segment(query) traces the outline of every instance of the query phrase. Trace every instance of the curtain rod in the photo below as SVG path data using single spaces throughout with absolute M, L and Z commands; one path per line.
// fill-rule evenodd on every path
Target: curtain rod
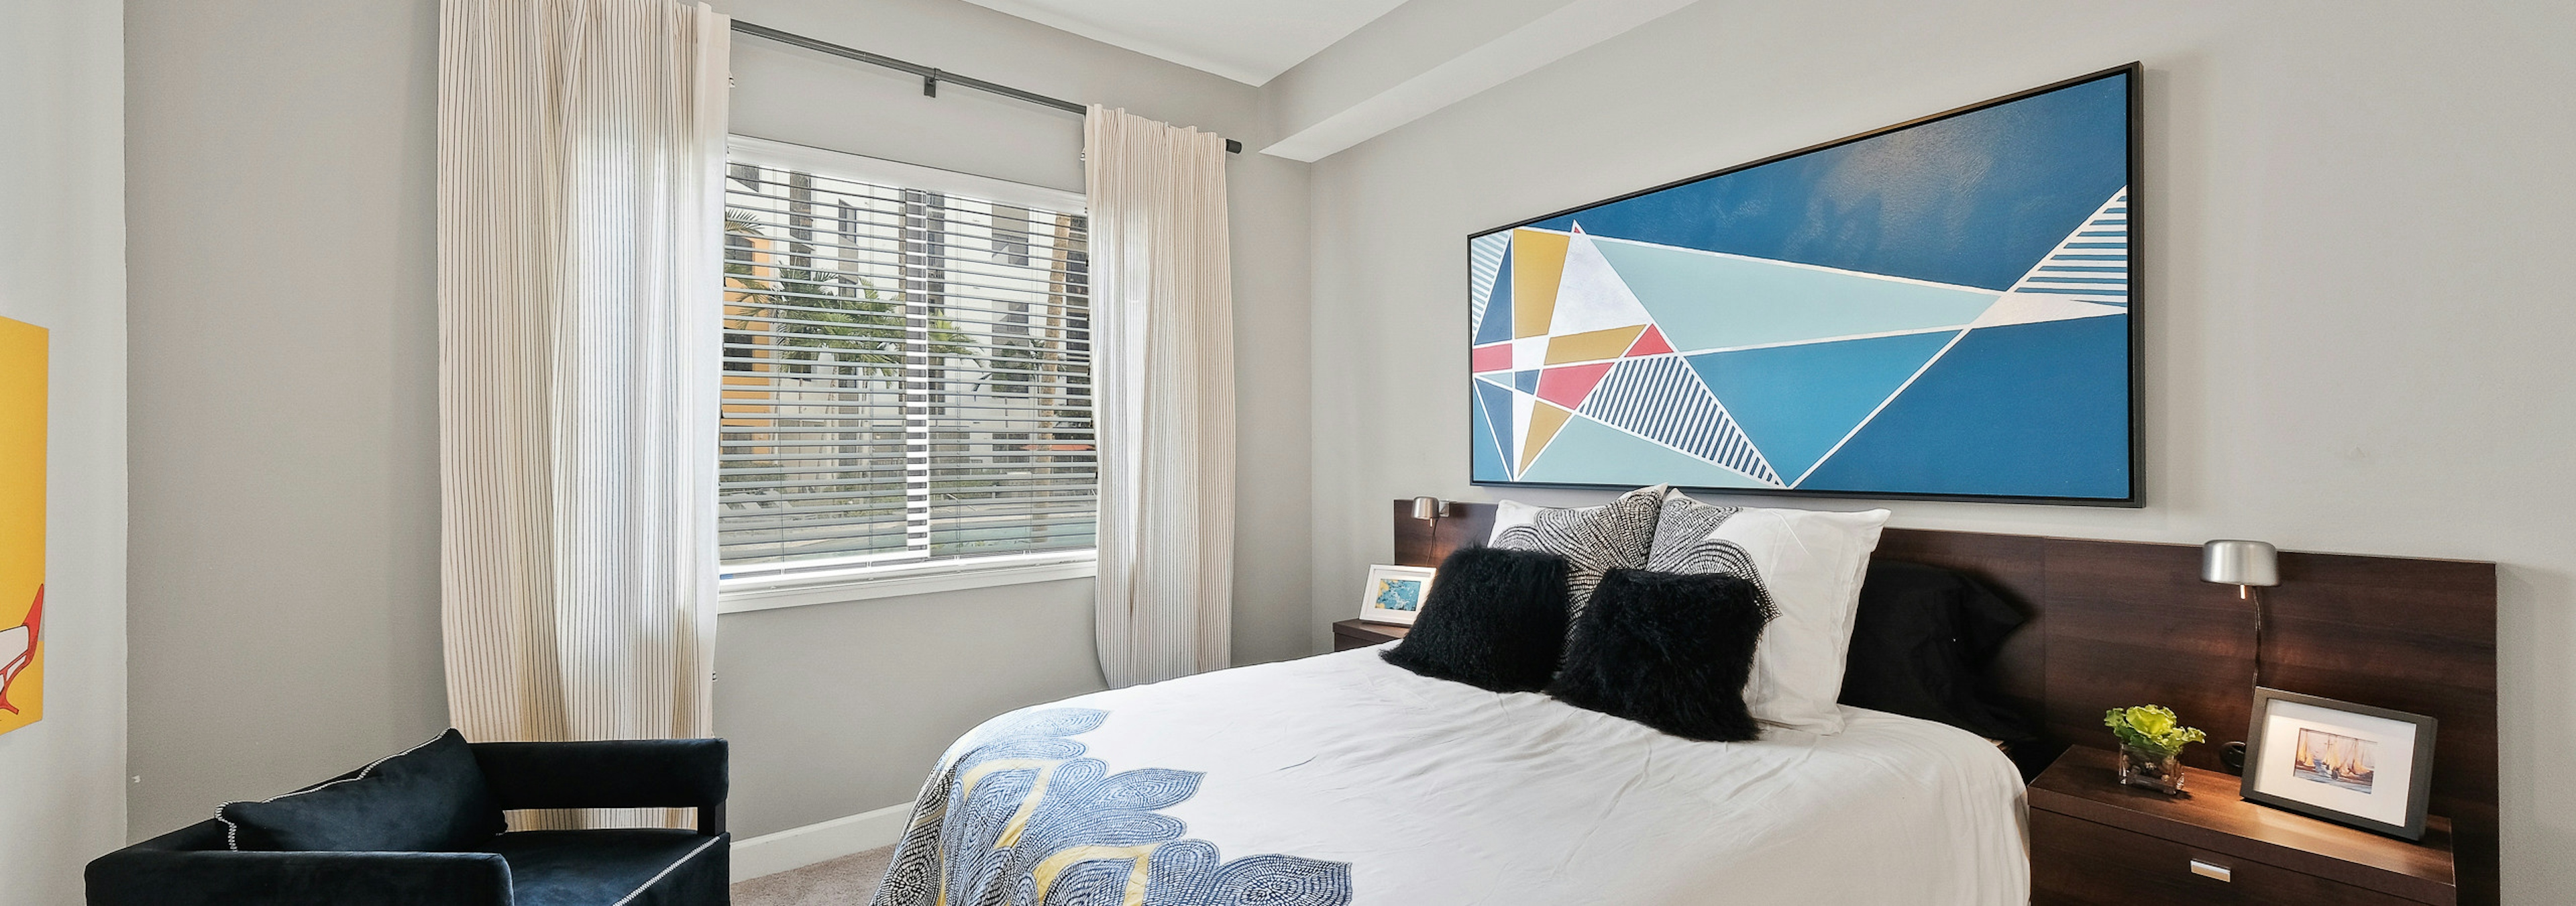
M 961 75 L 926 66 L 836 44 L 735 19 L 731 25 L 733 31 L 756 37 L 913 74 L 923 78 L 923 95 L 936 97 L 938 84 L 944 82 L 1078 114 L 1088 114 L 1085 105 Z M 1228 153 L 1240 153 L 1242 146 L 1238 140 L 1225 139 Z

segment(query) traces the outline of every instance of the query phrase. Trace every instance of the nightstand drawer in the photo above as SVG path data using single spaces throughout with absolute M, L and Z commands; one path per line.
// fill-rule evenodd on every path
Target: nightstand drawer
M 1374 623 L 1354 619 L 1336 622 L 1333 626 L 1335 652 L 1381 644 L 1403 638 L 1409 631 L 1409 626 Z
M 2142 891 L 2197 897 L 2183 902 L 2410 904 L 2452 906 L 2460 902 L 2447 819 L 2430 817 L 2423 841 L 2405 841 L 2247 802 L 2236 796 L 2237 777 L 2186 767 L 2189 794 L 2175 797 L 2119 784 L 2114 773 L 2116 756 L 2107 750 L 2071 746 L 2028 787 L 2035 886 L 2042 903 L 2116 903 L 2136 901 Z M 2190 870 L 2194 859 L 2207 866 L 2199 875 Z
M 2235 906 L 2423 906 L 2412 901 L 2249 860 L 2203 851 L 2167 840 L 2038 809 L 2029 811 L 2034 906 L 2108 906 L 2160 902 Z

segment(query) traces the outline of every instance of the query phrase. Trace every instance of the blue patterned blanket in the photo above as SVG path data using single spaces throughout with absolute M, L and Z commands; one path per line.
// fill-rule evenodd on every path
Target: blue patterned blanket
M 1349 864 L 1264 853 L 1225 861 L 1213 842 L 1188 838 L 1185 822 L 1158 812 L 1195 795 L 1203 773 L 1143 767 L 1113 773 L 1073 737 L 1101 727 L 1109 712 L 1084 708 L 1052 708 L 1014 714 L 979 730 L 962 756 L 951 759 L 925 787 L 872 906 L 1244 906 L 1346 906 L 1353 899 Z

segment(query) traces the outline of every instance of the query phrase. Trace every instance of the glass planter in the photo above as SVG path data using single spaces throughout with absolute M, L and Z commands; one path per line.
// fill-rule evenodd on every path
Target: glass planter
M 2152 749 L 2123 745 L 2119 749 L 2117 773 L 2121 783 L 2157 790 L 2169 795 L 2179 795 L 2184 791 L 2185 773 L 2177 754 Z

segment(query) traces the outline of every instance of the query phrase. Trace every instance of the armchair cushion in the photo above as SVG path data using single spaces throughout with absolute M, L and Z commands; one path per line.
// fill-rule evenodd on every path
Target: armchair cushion
M 225 849 L 226 827 L 210 819 L 110 854 L 91 862 L 86 871 L 87 901 L 92 906 L 238 906 L 242 904 L 281 904 L 293 906 L 512 906 L 510 869 L 505 858 L 492 853 L 298 852 L 236 852 Z
M 330 781 L 266 801 L 226 803 L 217 810 L 217 818 L 227 829 L 226 846 L 234 850 L 328 852 L 451 852 L 472 849 L 505 829 L 504 817 L 467 742 L 451 728 L 433 740 Z
M 707 836 L 684 830 L 630 829 L 622 830 L 528 831 L 500 834 L 482 848 L 499 855 L 509 863 L 515 906 L 675 906 L 679 904 L 722 903 L 729 879 L 729 835 Z

